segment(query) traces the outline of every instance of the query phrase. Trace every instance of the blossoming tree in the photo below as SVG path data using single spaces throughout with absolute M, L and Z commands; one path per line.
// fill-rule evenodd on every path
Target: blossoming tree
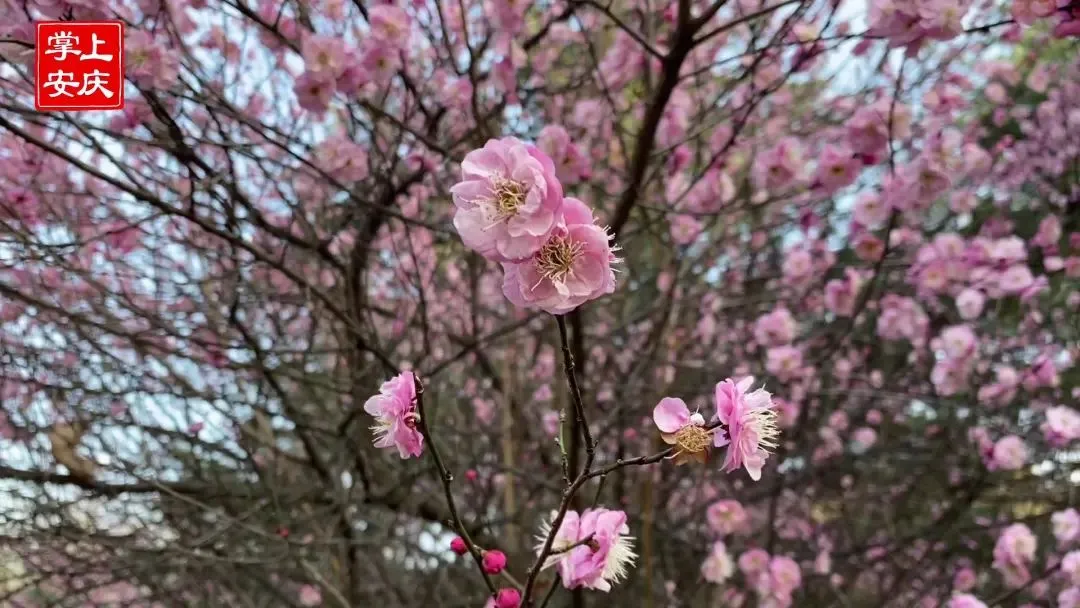
M 22 606 L 759 606 L 881 607 L 1080 606 L 1080 527 L 1073 466 L 1080 430 L 1080 174 L 1080 4 L 1074 0 L 677 0 L 667 3 L 580 0 L 367 2 L 356 0 L 0 0 L 0 535 L 0 603 Z M 124 20 L 127 106 L 115 113 L 34 113 L 33 22 L 60 19 Z

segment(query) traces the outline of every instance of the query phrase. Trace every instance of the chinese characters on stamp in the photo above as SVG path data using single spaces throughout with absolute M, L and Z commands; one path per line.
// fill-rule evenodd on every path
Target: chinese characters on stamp
M 35 107 L 38 111 L 60 110 L 71 111 L 94 110 L 118 110 L 124 108 L 123 22 L 94 22 L 63 21 L 38 23 L 36 29 Z

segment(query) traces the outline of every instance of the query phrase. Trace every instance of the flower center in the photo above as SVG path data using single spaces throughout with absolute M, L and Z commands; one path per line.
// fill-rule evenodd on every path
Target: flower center
M 676 446 L 680 452 L 695 454 L 708 448 L 712 441 L 711 433 L 705 427 L 691 424 L 685 426 L 675 433 L 675 438 Z
M 563 236 L 553 236 L 537 254 L 536 263 L 540 275 L 554 282 L 562 282 L 572 271 L 573 265 L 584 249 L 583 243 L 572 241 Z
M 519 209 L 524 203 L 528 190 L 525 185 L 517 181 L 503 178 L 498 178 L 494 184 L 494 201 L 497 213 L 500 218 L 507 218 L 516 215 Z

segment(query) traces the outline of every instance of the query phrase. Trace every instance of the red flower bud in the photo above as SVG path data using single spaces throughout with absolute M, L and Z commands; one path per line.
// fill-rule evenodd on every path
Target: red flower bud
M 468 552 L 468 548 L 464 540 L 460 537 L 456 537 L 450 542 L 450 547 L 453 552 L 459 555 L 463 555 Z
M 521 599 L 520 593 L 516 589 L 510 588 L 505 588 L 499 590 L 495 598 L 495 608 L 519 608 Z
M 494 575 L 499 573 L 505 568 L 507 559 L 503 552 L 496 550 L 491 550 L 484 553 L 482 560 L 483 569 L 486 573 Z

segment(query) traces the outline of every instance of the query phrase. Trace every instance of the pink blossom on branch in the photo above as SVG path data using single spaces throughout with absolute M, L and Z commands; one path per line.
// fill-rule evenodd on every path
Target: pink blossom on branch
M 627 515 L 622 511 L 615 511 L 601 508 L 584 510 L 580 515 L 575 511 L 567 511 L 559 528 L 556 532 L 551 556 L 544 563 L 543 568 L 556 567 L 563 586 L 568 589 L 584 588 L 607 592 L 611 590 L 612 586 L 626 578 L 637 557 L 633 550 L 633 538 L 628 536 Z M 551 531 L 551 524 L 546 521 L 542 524 L 538 540 L 537 552 L 539 553 Z
M 494 261 L 508 262 L 525 260 L 540 251 L 561 219 L 563 202 L 563 192 L 551 159 L 537 148 L 512 137 L 489 140 L 484 147 L 467 154 L 461 165 L 462 180 L 450 188 L 455 206 L 454 224 L 467 247 Z
M 719 447 L 728 447 L 723 467 L 723 471 L 730 472 L 744 466 L 751 478 L 756 481 L 761 478 L 761 471 L 770 449 L 775 448 L 779 432 L 776 423 L 777 414 L 774 409 L 770 393 L 760 388 L 747 393 L 755 378 L 748 376 L 736 383 L 729 378 L 716 385 L 715 396 L 717 410 L 716 419 L 725 426 L 726 432 L 714 434 L 714 446 Z
M 423 451 L 424 437 L 417 427 L 418 417 L 414 376 L 411 371 L 406 371 L 383 383 L 378 394 L 368 399 L 364 405 L 364 411 L 376 418 L 376 424 L 372 427 L 375 437 L 375 446 L 381 448 L 396 448 L 401 458 L 419 457 Z
M 683 400 L 676 398 L 664 398 L 653 409 L 653 420 L 661 432 L 661 436 L 664 442 L 675 447 L 675 451 L 672 457 L 677 466 L 693 460 L 703 463 L 707 461 L 708 449 L 712 443 L 712 432 L 705 427 L 704 417 L 699 413 L 691 413 Z
M 547 239 L 532 257 L 519 263 L 504 263 L 503 293 L 513 304 L 527 308 L 537 308 L 553 314 L 565 314 L 584 303 L 615 291 L 615 277 L 612 265 L 617 259 L 612 249 L 608 232 L 594 223 L 591 212 L 581 201 L 568 197 L 563 204 L 564 221 L 553 229 Z

